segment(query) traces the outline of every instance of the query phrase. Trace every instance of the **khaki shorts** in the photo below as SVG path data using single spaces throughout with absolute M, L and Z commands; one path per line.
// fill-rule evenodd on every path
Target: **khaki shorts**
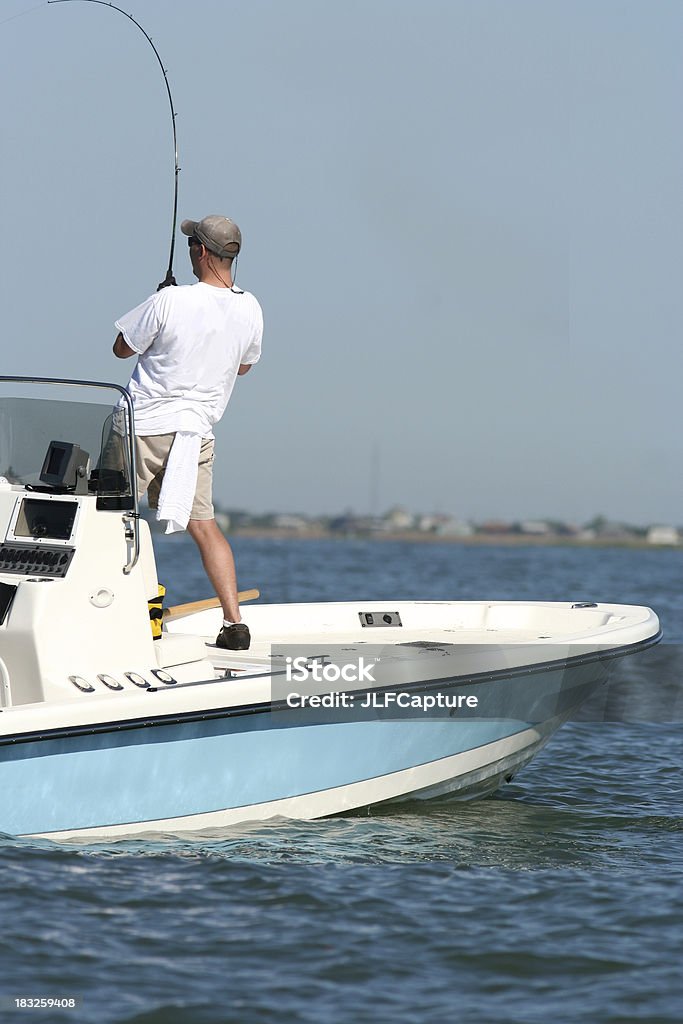
M 164 476 L 166 461 L 175 437 L 174 433 L 157 435 L 136 436 L 137 486 L 139 500 L 147 491 L 150 508 L 156 509 Z M 202 440 L 199 457 L 197 483 L 190 518 L 194 520 L 210 520 L 214 518 L 214 510 L 212 502 L 212 478 L 214 454 L 214 438 Z

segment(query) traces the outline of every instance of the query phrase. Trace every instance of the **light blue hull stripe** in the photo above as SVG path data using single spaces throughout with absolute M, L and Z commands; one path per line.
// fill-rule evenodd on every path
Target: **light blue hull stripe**
M 312 726 L 273 727 L 275 715 L 259 714 L 239 718 L 193 722 L 75 737 L 65 737 L 0 747 L 0 831 L 15 835 L 91 828 L 194 815 L 289 798 L 383 776 L 476 748 L 527 729 L 529 723 L 507 719 L 464 722 L 446 719 L 334 722 Z

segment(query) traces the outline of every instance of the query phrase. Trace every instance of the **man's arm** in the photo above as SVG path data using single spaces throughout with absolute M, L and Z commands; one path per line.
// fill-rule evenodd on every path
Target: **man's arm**
M 113 352 L 115 356 L 122 359 L 124 358 L 128 358 L 137 354 L 126 342 L 122 333 L 119 333 L 113 345 Z
M 241 364 L 238 371 L 238 376 L 243 376 L 251 370 L 253 364 Z

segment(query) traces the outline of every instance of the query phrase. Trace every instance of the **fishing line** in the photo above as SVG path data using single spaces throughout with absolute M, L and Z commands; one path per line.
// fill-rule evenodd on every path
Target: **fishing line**
M 174 258 L 177 215 L 179 172 L 176 124 L 176 112 L 174 106 L 167 73 L 158 51 L 151 37 L 134 17 L 121 8 L 105 0 L 47 0 L 48 4 L 71 2 L 83 2 L 96 4 L 110 8 L 124 15 L 141 31 L 151 46 L 163 74 L 167 94 L 171 112 L 174 152 L 174 195 L 171 240 L 168 268 L 164 279 L 158 286 L 157 290 L 177 283 L 173 274 L 173 262 Z
M 43 7 L 45 3 L 41 3 L 37 5 L 24 11 L 19 12 L 4 19 L 0 21 L 0 26 L 4 25 L 11 21 L 25 16 Z

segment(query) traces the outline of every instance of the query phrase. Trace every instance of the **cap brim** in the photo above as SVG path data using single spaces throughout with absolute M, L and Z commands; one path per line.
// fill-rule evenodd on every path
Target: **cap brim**
M 193 236 L 195 233 L 198 226 L 199 222 L 192 220 L 185 219 L 181 224 L 181 232 L 188 236 Z

